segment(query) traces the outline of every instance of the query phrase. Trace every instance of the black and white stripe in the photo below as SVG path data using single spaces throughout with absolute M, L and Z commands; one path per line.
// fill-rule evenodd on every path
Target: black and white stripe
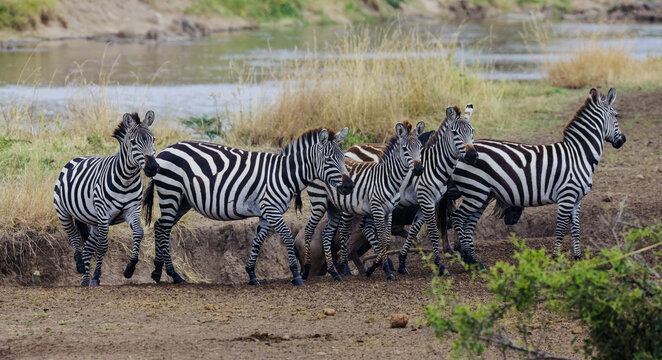
M 120 151 L 113 155 L 105 157 L 84 157 L 73 159 L 63 169 L 54 188 L 54 203 L 59 219 L 67 233 L 69 241 L 73 247 L 77 271 L 83 274 L 82 286 L 95 286 L 99 284 L 103 259 L 108 247 L 108 226 L 127 221 L 133 230 L 133 248 L 130 260 L 125 269 L 124 276 L 128 278 L 132 276 L 138 259 L 140 243 L 143 237 L 143 230 L 141 224 L 140 204 L 142 197 L 142 183 L 139 172 L 144 169 L 147 176 L 153 176 L 159 168 L 155 159 L 154 135 L 149 128 L 154 120 L 154 111 L 148 111 L 142 123 L 137 114 L 124 114 L 123 120 L 112 135 L 119 141 Z M 96 267 L 91 282 L 89 276 L 90 260 L 96 249 Z M 82 253 L 80 249 L 81 238 L 85 241 Z M 88 233 L 87 225 L 92 225 Z
M 478 155 L 473 146 L 473 128 L 469 121 L 473 111 L 473 104 L 467 104 L 463 115 L 458 107 L 449 106 L 446 110 L 446 117 L 435 133 L 431 135 L 421 152 L 421 159 L 424 169 L 420 177 L 408 177 L 403 184 L 399 206 L 406 207 L 418 206 L 412 225 L 408 233 L 406 241 L 399 255 L 399 265 L 398 272 L 405 274 L 409 273 L 405 266 L 407 253 L 413 241 L 416 237 L 424 221 L 428 227 L 428 234 L 432 243 L 435 256 L 435 262 L 441 275 L 447 272 L 441 261 L 441 253 L 439 247 L 440 230 L 437 225 L 436 209 L 437 205 L 446 191 L 448 181 L 460 157 L 470 163 L 475 161 Z M 363 159 L 369 159 L 379 155 L 379 147 L 358 145 L 355 149 L 348 149 L 356 157 Z
M 163 265 L 166 264 L 166 272 L 177 283 L 183 280 L 173 267 L 169 249 L 170 236 L 173 226 L 192 208 L 206 217 L 217 220 L 233 220 L 255 217 L 260 217 L 246 269 L 252 285 L 260 285 L 253 268 L 263 242 L 272 228 L 280 235 L 287 248 L 290 266 L 293 276 L 292 282 L 296 285 L 303 285 L 296 262 L 292 236 L 282 217 L 288 208 L 291 200 L 313 181 L 318 179 L 345 193 L 351 192 L 353 185 L 348 176 L 343 159 L 343 153 L 339 145 L 348 133 L 346 128 L 336 134 L 325 129 L 312 130 L 305 133 L 284 148 L 280 154 L 261 152 L 251 152 L 211 143 L 186 141 L 171 145 L 160 152 L 157 159 L 161 169 L 147 188 L 145 198 L 146 216 L 150 222 L 154 186 L 158 192 L 161 216 L 155 223 L 156 248 L 155 267 L 152 277 L 156 282 L 160 281 Z
M 515 206 L 538 206 L 557 203 L 556 239 L 553 254 L 557 256 L 569 224 L 573 242 L 573 252 L 576 259 L 581 259 L 579 213 L 581 199 L 591 190 L 593 174 L 603 153 L 605 139 L 618 149 L 625 143 L 625 136 L 620 132 L 617 120 L 617 112 L 612 108 L 616 95 L 612 87 L 606 97 L 602 97 L 596 89 L 591 89 L 587 100 L 564 130 L 563 141 L 549 145 L 529 145 L 511 142 L 491 140 L 480 140 L 474 144 L 481 156 L 474 165 L 459 163 L 452 177 L 462 196 L 462 203 L 450 218 L 458 234 L 464 259 L 467 263 L 479 263 L 474 248 L 472 236 L 476 223 L 492 198 L 496 200 L 500 207 Z
M 339 282 L 341 278 L 334 268 L 331 251 L 331 241 L 342 217 L 341 240 L 343 252 L 346 258 L 347 241 L 349 234 L 345 229 L 354 215 L 363 215 L 373 218 L 370 229 L 374 226 L 375 236 L 369 237 L 378 254 L 375 264 L 369 268 L 370 273 L 385 260 L 390 241 L 391 211 L 399 203 L 400 188 L 408 173 L 413 172 L 419 175 L 422 171 L 420 156 L 421 144 L 417 136 L 424 131 L 424 123 L 419 121 L 414 130 L 408 122 L 396 124 L 396 134 L 389 142 L 379 162 L 357 162 L 347 159 L 350 177 L 355 183 L 354 191 L 350 195 L 341 194 L 334 188 L 315 182 L 308 189 L 312 209 L 311 218 L 305 228 L 306 241 L 304 279 L 310 266 L 310 242 L 315 229 L 327 208 L 327 201 L 339 211 L 329 211 L 327 225 L 323 233 L 323 244 L 328 272 Z M 393 278 L 388 267 L 384 267 L 388 277 Z

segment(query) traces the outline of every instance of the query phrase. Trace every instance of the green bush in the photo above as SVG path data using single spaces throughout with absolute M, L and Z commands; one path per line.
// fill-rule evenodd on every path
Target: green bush
M 591 331 L 584 343 L 584 356 L 600 359 L 662 359 L 662 290 L 658 273 L 661 269 L 659 261 L 662 238 L 662 224 L 642 229 L 632 230 L 626 233 L 623 248 L 613 247 L 601 251 L 593 257 L 571 263 L 563 258 L 553 259 L 544 249 L 536 250 L 530 249 L 521 241 L 514 240 L 518 250 L 514 256 L 518 264 L 499 262 L 487 273 L 483 275 L 496 299 L 492 302 L 474 307 L 461 303 L 456 296 L 449 292 L 450 280 L 438 278 L 434 280 L 432 291 L 433 302 L 426 307 L 426 315 L 439 339 L 444 339 L 447 334 L 455 333 L 454 355 L 480 355 L 489 346 L 493 345 L 535 357 L 547 355 L 535 349 L 516 343 L 507 336 L 503 322 L 505 315 L 513 312 L 519 316 L 519 321 L 524 324 L 533 317 L 535 309 L 543 307 L 553 312 L 567 315 L 578 320 Z M 526 325 L 518 329 L 526 345 Z
M 208 117 L 207 115 L 203 115 L 199 117 L 190 117 L 186 119 L 181 119 L 180 122 L 186 126 L 190 128 L 196 133 L 201 136 L 205 136 L 211 141 L 220 135 L 221 127 L 219 119 L 212 117 Z
M 0 0 L 0 28 L 8 28 L 20 31 L 35 27 L 38 22 L 47 22 L 54 14 L 55 8 L 55 4 L 54 0 Z
M 230 15 L 245 18 L 251 18 L 260 21 L 266 21 L 284 18 L 294 18 L 301 19 L 301 4 L 299 0 L 195 0 L 192 6 L 187 9 L 187 12 L 198 14 L 209 14 L 211 13 L 226 16 Z

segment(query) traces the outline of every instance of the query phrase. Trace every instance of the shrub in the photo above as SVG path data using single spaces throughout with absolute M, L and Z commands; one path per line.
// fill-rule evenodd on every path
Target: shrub
M 554 356 L 517 343 L 509 338 L 504 323 L 504 316 L 511 311 L 519 315 L 519 319 L 524 323 L 531 318 L 536 307 L 545 306 L 549 311 L 572 316 L 590 329 L 589 337 L 584 341 L 584 355 L 600 359 L 658 359 L 662 357 L 662 289 L 657 278 L 651 276 L 661 269 L 658 258 L 661 254 L 658 247 L 662 244 L 662 224 L 644 229 L 627 232 L 624 249 L 614 247 L 602 250 L 594 257 L 571 263 L 562 258 L 553 260 L 544 249 L 534 250 L 515 240 L 518 250 L 514 256 L 518 264 L 498 263 L 484 276 L 488 283 L 487 288 L 495 294 L 495 301 L 479 305 L 474 309 L 468 305 L 459 303 L 456 297 L 448 293 L 450 280 L 435 278 L 432 291 L 435 300 L 427 306 L 426 314 L 438 338 L 443 339 L 446 334 L 455 333 L 454 355 L 482 354 L 486 347 L 494 345 L 536 357 Z M 651 264 L 633 260 L 633 255 L 648 252 L 647 257 Z M 526 327 L 522 325 L 520 333 L 525 345 L 527 334 Z M 644 242 L 653 243 L 636 251 Z

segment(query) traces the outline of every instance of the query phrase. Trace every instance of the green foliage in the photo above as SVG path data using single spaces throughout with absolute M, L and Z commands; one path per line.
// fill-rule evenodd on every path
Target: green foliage
M 202 14 L 215 14 L 223 16 L 235 16 L 254 19 L 258 21 L 267 21 L 288 18 L 302 19 L 300 12 L 301 10 L 301 0 L 195 0 L 192 6 L 187 9 L 187 13 Z
M 405 2 L 405 0 L 386 0 L 386 1 L 389 5 L 395 9 L 399 9 L 400 8 L 400 4 Z
M 205 136 L 211 141 L 221 134 L 221 125 L 219 119 L 203 115 L 199 117 L 190 117 L 187 119 L 180 119 L 181 123 L 190 128 L 195 132 L 201 136 Z
M 495 294 L 495 301 L 475 306 L 459 303 L 456 296 L 449 292 L 450 280 L 434 279 L 432 292 L 434 301 L 426 307 L 426 314 L 438 338 L 443 339 L 450 333 L 455 333 L 454 355 L 479 355 L 491 344 L 538 356 L 543 353 L 531 348 L 517 345 L 500 330 L 505 328 L 502 320 L 506 314 L 513 311 L 519 315 L 519 321 L 524 322 L 533 316 L 533 311 L 540 305 L 551 311 L 579 319 L 590 331 L 589 337 L 584 341 L 584 355 L 600 359 L 662 359 L 662 290 L 658 279 L 651 275 L 662 270 L 659 262 L 662 228 L 662 224 L 643 229 L 631 230 L 625 236 L 625 246 L 604 249 L 594 257 L 571 263 L 564 258 L 554 259 L 543 249 L 537 250 L 528 248 L 523 241 L 514 240 L 518 250 L 515 254 L 516 264 L 499 262 L 487 273 L 483 275 L 489 290 Z M 519 334 L 526 339 L 527 331 L 522 327 Z M 648 251 L 646 259 L 633 259 Z M 634 249 L 653 243 L 639 250 Z
M 366 134 L 358 132 L 352 129 L 348 134 L 345 140 L 344 139 L 344 144 L 346 147 L 350 147 L 356 144 L 373 143 L 377 142 L 378 135 L 370 133 Z
M 55 8 L 55 0 L 0 0 L 0 28 L 7 28 L 20 31 L 31 28 L 35 28 L 36 24 L 40 22 L 47 22 L 50 17 L 54 14 Z

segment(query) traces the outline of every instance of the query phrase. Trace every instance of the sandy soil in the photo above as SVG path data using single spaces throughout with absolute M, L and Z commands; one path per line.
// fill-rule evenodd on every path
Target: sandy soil
M 413 255 L 408 262 L 413 275 L 389 283 L 379 274 L 369 279 L 362 277 L 346 277 L 342 283 L 334 283 L 329 276 L 311 279 L 301 289 L 289 285 L 284 248 L 275 235 L 266 241 L 256 268 L 264 286 L 255 289 L 244 284 L 246 275 L 243 271 L 255 220 L 225 224 L 206 222 L 194 229 L 180 229 L 173 239 L 179 267 L 191 279 L 206 279 L 212 284 L 154 285 L 149 278 L 150 239 L 145 240 L 145 260 L 140 263 L 133 280 L 121 279 L 121 270 L 126 259 L 128 239 L 114 239 L 104 267 L 103 286 L 92 289 L 75 286 L 78 281 L 63 233 L 55 233 L 49 237 L 29 233 L 40 246 L 30 251 L 10 252 L 4 242 L 4 261 L 0 261 L 0 352 L 0 358 L 85 358 L 100 356 L 104 358 L 256 358 L 298 358 L 311 356 L 349 358 L 437 356 L 445 358 L 450 351 L 450 342 L 440 345 L 424 322 L 424 305 L 430 301 L 426 293 L 432 276 L 430 270 L 422 267 L 420 257 Z M 662 155 L 659 139 L 662 135 L 662 110 L 659 106 L 662 91 L 627 90 L 619 92 L 616 107 L 627 142 L 619 151 L 608 147 L 595 175 L 593 189 L 582 204 L 583 247 L 600 247 L 613 241 L 610 228 L 604 225 L 602 218 L 609 220 L 619 202 L 625 201 L 626 206 L 622 220 L 647 224 L 662 217 L 661 177 Z M 513 245 L 506 239 L 511 231 L 526 239 L 529 246 L 552 248 L 554 230 L 555 206 L 525 210 L 519 224 L 506 227 L 500 220 L 488 217 L 481 218 L 476 236 L 477 254 L 489 266 L 499 260 L 512 261 Z M 584 334 L 575 322 L 542 313 L 532 335 L 544 350 L 577 359 L 583 356 L 573 353 L 570 342 Z M 489 295 L 480 280 L 476 282 L 457 264 L 450 264 L 455 289 L 464 301 L 476 303 L 485 301 Z M 561 110 L 549 115 L 549 126 L 537 129 L 530 142 L 548 142 L 559 139 L 562 127 L 583 100 L 574 98 Z M 406 329 L 390 329 L 386 320 L 394 312 L 411 316 Z M 295 233 L 306 222 L 306 216 L 288 213 L 286 220 Z M 332 307 L 338 312 L 332 317 L 323 316 L 322 308 Z M 491 349 L 486 358 L 502 357 L 498 351 Z M 43 286 L 17 286 L 26 282 Z M 564 250 L 571 250 L 567 237 Z M 41 276 L 33 276 L 36 269 Z

